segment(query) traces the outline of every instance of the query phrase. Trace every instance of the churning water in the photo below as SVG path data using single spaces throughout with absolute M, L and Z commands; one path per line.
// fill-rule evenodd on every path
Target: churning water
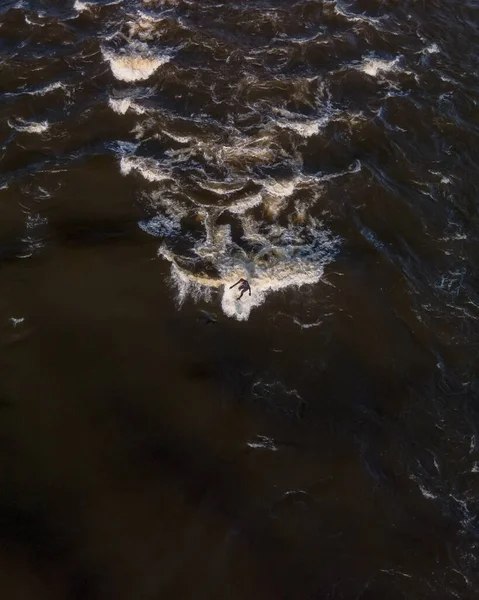
M 479 396 L 477 355 L 479 344 L 479 75 L 479 3 L 474 0 L 231 0 L 4 0 L 0 4 L 0 243 L 2 294 L 0 305 L 2 392 L 0 414 L 0 584 L 1 597 L 97 599 L 198 598 L 278 600 L 476 598 L 479 581 Z M 241 297 L 231 284 L 247 278 L 253 293 Z

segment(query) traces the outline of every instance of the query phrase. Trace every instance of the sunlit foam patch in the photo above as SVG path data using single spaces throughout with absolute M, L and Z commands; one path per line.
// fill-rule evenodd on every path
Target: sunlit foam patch
M 141 42 L 134 42 L 117 51 L 114 51 L 110 49 L 102 48 L 102 52 L 104 59 L 108 61 L 112 72 L 116 79 L 123 81 L 130 82 L 148 79 L 160 66 L 170 61 L 172 56 L 171 52 L 166 50 L 162 51 L 153 51 L 145 44 Z
M 372 77 L 377 77 L 378 75 L 397 70 L 400 59 L 400 56 L 390 60 L 381 59 L 373 56 L 369 56 L 364 58 L 362 62 L 359 66 L 359 70 Z
M 208 301 L 213 299 L 215 289 L 221 298 L 221 307 L 226 316 L 242 321 L 248 319 L 253 309 L 262 305 L 269 294 L 291 287 L 300 287 L 304 285 L 317 283 L 323 276 L 325 266 L 334 259 L 338 251 L 339 240 L 317 223 L 306 226 L 292 226 L 284 229 L 279 237 L 277 230 L 271 239 L 265 238 L 266 244 L 258 251 L 249 254 L 245 251 L 239 252 L 236 245 L 230 244 L 227 236 L 217 243 L 210 231 L 209 239 L 211 243 L 207 248 L 207 263 L 214 268 L 216 275 L 210 275 L 205 271 L 198 271 L 197 267 L 198 261 L 193 261 L 194 268 L 189 268 L 181 256 L 178 256 L 163 243 L 158 254 L 170 262 L 172 279 L 177 290 L 177 299 L 180 305 L 190 296 L 195 302 L 201 299 Z M 231 288 L 240 278 L 248 279 L 251 287 L 251 295 L 247 292 L 241 297 L 237 287 Z M 204 254 L 197 248 L 196 255 Z

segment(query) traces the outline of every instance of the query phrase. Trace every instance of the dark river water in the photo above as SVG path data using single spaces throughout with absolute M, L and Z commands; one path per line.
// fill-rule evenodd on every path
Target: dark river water
M 15 600 L 380 600 L 479 599 L 479 2 L 475 0 L 102 0 L 1 0 L 0 13 L 0 598 Z M 252 289 L 240 301 L 236 280 L 247 278 Z

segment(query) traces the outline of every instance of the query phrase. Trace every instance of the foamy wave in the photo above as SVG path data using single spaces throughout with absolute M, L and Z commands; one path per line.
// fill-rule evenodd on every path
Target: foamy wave
M 218 163 L 228 164 L 245 165 L 244 166 L 269 162 L 274 158 L 274 150 L 271 145 L 267 136 L 262 137 L 251 141 L 238 140 L 238 144 L 224 145 L 219 147 L 215 144 L 213 147 L 209 145 L 202 145 L 206 156 L 216 153 L 216 159 Z
M 175 141 L 179 143 L 187 143 L 191 142 L 194 138 L 191 136 L 184 136 L 165 130 L 164 133 L 169 137 Z
M 432 54 L 439 53 L 440 51 L 439 46 L 435 43 L 432 44 L 424 49 L 423 52 L 428 54 Z
M 58 89 L 62 89 L 62 90 L 66 91 L 67 87 L 66 85 L 61 82 L 55 82 L 33 91 L 25 92 L 24 93 L 31 95 L 42 95 L 42 96 Z
M 49 121 L 33 122 L 34 121 L 28 122 L 21 119 L 17 119 L 17 121 L 15 122 L 8 121 L 9 126 L 13 129 L 20 132 L 40 134 L 44 133 L 48 130 L 50 126 L 48 122 Z
M 36 21 L 32 21 L 26 13 L 24 16 L 24 18 L 26 23 L 33 26 L 38 26 L 42 27 L 46 24 L 45 23 L 41 23 Z
M 145 113 L 146 111 L 132 99 L 127 97 L 127 98 L 116 99 L 112 98 L 109 99 L 109 105 L 114 112 L 124 115 L 127 111 L 131 109 L 135 113 L 140 115 Z
M 129 35 L 130 38 L 137 38 L 142 41 L 153 40 L 157 34 L 157 25 L 166 19 L 160 15 L 154 15 L 148 14 L 140 10 L 137 13 L 134 18 L 127 23 Z
M 212 192 L 219 195 L 228 195 L 240 191 L 244 187 L 247 182 L 246 178 L 242 178 L 238 181 L 231 182 L 229 181 L 213 181 L 215 180 L 198 181 L 198 186 L 204 189 Z
M 291 287 L 300 287 L 304 285 L 317 283 L 323 275 L 325 266 L 334 259 L 337 251 L 338 241 L 316 223 L 302 228 L 273 229 L 263 249 L 249 256 L 228 251 L 231 243 L 228 226 L 223 226 L 214 233 L 221 233 L 219 240 L 210 235 L 207 255 L 208 261 L 214 265 L 219 276 L 211 276 L 188 269 L 179 263 L 181 259 L 165 246 L 160 247 L 159 254 L 172 263 L 171 274 L 178 291 L 178 299 L 181 304 L 189 295 L 196 300 L 203 298 L 211 299 L 211 290 L 217 289 L 221 295 L 221 304 L 224 314 L 238 320 L 247 320 L 253 308 L 261 306 L 269 294 Z M 251 295 L 245 294 L 240 300 L 237 288 L 229 288 L 241 278 L 247 279 L 251 287 Z
M 397 57 L 391 60 L 382 60 L 377 58 L 371 57 L 365 57 L 359 68 L 361 71 L 372 77 L 377 77 L 379 73 L 383 73 L 395 70 L 400 59 Z
M 277 125 L 282 128 L 290 129 L 296 132 L 303 137 L 307 138 L 318 133 L 320 129 L 320 125 L 318 121 L 300 122 L 302 121 L 293 121 L 279 122 L 278 120 Z
M 344 8 L 339 0 L 329 0 L 324 4 L 334 4 L 334 12 L 350 21 L 357 22 L 366 22 L 373 25 L 378 25 L 381 23 L 381 19 L 376 17 L 371 17 L 363 13 L 359 14 L 351 12 Z
M 90 3 L 81 2 L 80 0 L 75 0 L 73 8 L 77 11 L 80 12 L 87 10 Z
M 124 1 L 122 0 L 112 0 L 111 2 L 103 3 L 99 4 L 95 2 L 91 2 L 86 1 L 86 2 L 79 0 L 75 0 L 73 7 L 77 12 L 82 12 L 88 10 L 92 7 L 101 6 L 108 6 L 120 4 Z
M 171 178 L 171 174 L 167 171 L 162 169 L 158 162 L 153 159 L 147 157 L 123 156 L 120 160 L 120 168 L 122 175 L 129 175 L 133 170 L 138 172 L 147 180 L 151 182 L 159 182 Z
M 136 42 L 131 44 L 117 53 L 107 49 L 102 49 L 102 53 L 105 59 L 110 63 L 110 67 L 115 78 L 122 81 L 130 82 L 144 80 L 148 79 L 160 66 L 170 61 L 172 55 L 166 52 L 160 53 L 154 53 L 143 43 Z

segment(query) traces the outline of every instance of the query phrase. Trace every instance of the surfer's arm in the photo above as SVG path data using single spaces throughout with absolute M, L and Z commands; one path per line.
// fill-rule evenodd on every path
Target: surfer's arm
M 228 289 L 231 289 L 237 286 L 242 280 L 241 279 L 233 285 L 229 287 L 231 288 Z

